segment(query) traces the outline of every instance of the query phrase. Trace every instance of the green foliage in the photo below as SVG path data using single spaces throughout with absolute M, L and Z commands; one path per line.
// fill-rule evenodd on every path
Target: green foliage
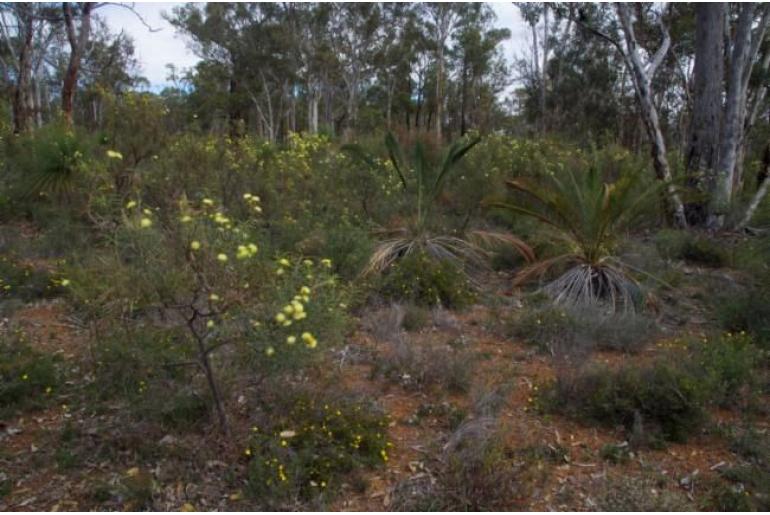
M 387 298 L 402 301 L 409 301 L 422 306 L 443 306 L 448 308 L 459 309 L 466 307 L 475 300 L 475 294 L 471 283 L 468 278 L 454 263 L 447 261 L 437 261 L 422 253 L 418 253 L 407 256 L 392 264 L 381 277 L 378 291 Z
M 666 489 L 665 481 L 660 481 L 650 477 L 622 476 L 608 479 L 599 492 L 597 503 L 597 509 L 609 512 L 641 512 L 654 511 L 658 512 L 687 511 L 693 511 L 694 507 L 682 492 Z
M 404 315 L 402 323 L 402 327 L 407 331 L 418 331 L 424 328 L 429 322 L 431 318 L 431 314 L 429 310 L 421 306 L 408 304 L 404 308 Z
M 13 151 L 15 163 L 14 168 L 18 183 L 17 195 L 34 197 L 51 195 L 55 197 L 59 197 L 76 194 L 81 195 L 91 168 L 90 158 L 91 152 L 90 143 L 85 135 L 63 125 L 51 124 L 16 141 Z
M 699 429 L 706 418 L 706 408 L 710 405 L 735 405 L 742 395 L 749 395 L 754 379 L 754 370 L 760 359 L 750 339 L 744 335 L 725 335 L 718 338 L 687 342 L 677 341 L 669 343 L 674 348 L 667 356 L 647 365 L 610 369 L 606 366 L 592 365 L 584 369 L 563 370 L 544 395 L 545 404 L 550 409 L 576 418 L 604 424 L 623 425 L 639 443 L 653 443 L 658 439 L 676 441 L 682 441 Z
M 93 351 L 94 356 L 93 369 L 95 380 L 94 384 L 95 394 L 102 398 L 119 398 L 138 401 L 151 396 L 148 392 L 148 386 L 175 380 L 178 387 L 188 382 L 189 368 L 170 365 L 192 359 L 190 350 L 180 344 L 180 331 L 159 330 L 148 327 L 139 327 L 129 331 L 119 330 L 107 334 L 94 342 Z
M 606 425 L 623 425 L 631 432 L 636 432 L 638 437 L 678 441 L 682 441 L 699 429 L 705 418 L 703 407 L 705 392 L 698 380 L 686 371 L 666 362 L 661 362 L 641 367 L 627 367 L 620 370 L 612 370 L 602 366 L 593 366 L 571 375 L 564 374 L 546 391 L 544 398 L 549 409 L 583 420 L 588 420 Z
M 689 344 L 694 354 L 694 364 L 697 369 L 695 373 L 702 375 L 703 386 L 709 393 L 709 401 L 727 406 L 733 405 L 743 397 L 751 394 L 752 388 L 755 384 L 755 370 L 761 359 L 763 352 L 756 348 L 751 337 L 743 333 L 734 334 L 728 333 L 716 338 L 697 340 Z
M 36 268 L 30 265 L 23 265 L 8 255 L 0 256 L 0 301 L 9 298 L 18 298 L 25 302 L 56 296 L 62 292 L 61 281 L 57 279 L 53 279 L 47 270 Z
M 754 286 L 747 289 L 732 293 L 718 295 L 714 303 L 714 308 L 721 327 L 726 330 L 735 333 L 745 332 L 751 335 L 757 344 L 764 349 L 770 349 L 770 293 L 763 286 Z
M 33 408 L 43 406 L 53 390 L 58 386 L 60 381 L 55 358 L 36 351 L 29 346 L 26 336 L 21 331 L 12 335 L 6 334 L 0 336 L 0 416 L 9 415 L 19 408 Z
M 669 229 L 664 229 L 656 235 L 655 241 L 659 251 L 664 258 L 671 259 L 679 259 L 712 267 L 723 267 L 729 262 L 729 257 L 722 244 L 716 242 L 704 235 L 700 235 L 689 231 Z
M 422 142 L 416 141 L 408 159 L 403 150 L 392 134 L 388 133 L 385 139 L 385 144 L 390 160 L 389 170 L 399 179 L 409 210 L 413 212 L 408 220 L 402 221 L 399 227 L 383 229 L 383 240 L 375 247 L 364 273 L 382 273 L 395 263 L 413 254 L 419 254 L 440 262 L 451 262 L 459 271 L 486 267 L 489 256 L 484 247 L 506 245 L 514 248 L 529 261 L 533 258 L 532 250 L 522 241 L 512 236 L 488 231 L 472 231 L 456 236 L 457 231 L 450 231 L 440 224 L 441 217 L 436 211 L 437 204 L 446 184 L 466 154 L 481 140 L 477 137 L 466 141 L 456 141 L 445 149 L 439 162 L 432 163 Z M 347 151 L 374 168 L 376 161 L 357 146 L 346 146 Z
M 374 467 L 387 462 L 390 445 L 386 438 L 387 418 L 368 404 L 347 398 L 331 398 L 308 392 L 288 393 L 271 405 L 263 423 L 258 422 L 253 428 L 245 452 L 248 463 L 247 491 L 263 509 L 287 509 L 293 501 L 328 501 L 340 487 L 344 479 L 363 468 Z
M 596 152 L 588 156 L 577 156 L 562 170 L 508 180 L 507 184 L 513 194 L 512 200 L 505 202 L 491 202 L 491 206 L 538 221 L 541 226 L 559 245 L 555 256 L 537 262 L 521 271 L 517 277 L 518 284 L 555 269 L 563 271 L 561 276 L 543 289 L 558 303 L 583 306 L 600 303 L 608 304 L 612 310 L 633 310 L 641 301 L 641 292 L 627 265 L 616 256 L 618 242 L 628 228 L 633 227 L 656 188 L 642 184 L 642 171 L 635 167 L 635 163 L 626 157 L 609 157 Z
M 392 383 L 399 384 L 407 390 L 425 391 L 437 387 L 444 389 L 452 393 L 468 393 L 473 376 L 474 358 L 469 352 L 446 345 L 411 345 L 399 339 L 392 347 L 375 359 L 371 372 L 373 377 L 382 376 Z
M 521 463 L 516 463 L 514 453 L 507 446 L 503 433 L 497 428 L 494 420 L 482 418 L 467 420 L 454 431 L 432 469 L 431 478 L 420 475 L 404 480 L 397 484 L 393 494 L 392 509 L 399 511 L 482 511 L 509 510 L 513 507 L 518 507 L 521 499 L 525 498 L 527 485 L 522 473 Z
M 603 309 L 594 307 L 576 308 L 563 308 L 546 305 L 522 309 L 505 320 L 506 332 L 516 338 L 520 338 L 531 344 L 555 354 L 562 352 L 588 351 L 596 348 L 634 353 L 651 343 L 657 333 L 657 326 L 653 320 L 638 313 L 608 313 Z

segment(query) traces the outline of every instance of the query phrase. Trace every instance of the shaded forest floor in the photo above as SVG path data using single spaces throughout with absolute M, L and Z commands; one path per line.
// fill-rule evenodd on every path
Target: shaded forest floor
M 685 442 L 638 448 L 629 444 L 628 428 L 599 425 L 549 412 L 540 405 L 540 391 L 553 381 L 562 365 L 551 354 L 505 334 L 500 320 L 521 306 L 515 297 L 501 293 L 490 294 L 496 299 L 457 313 L 441 310 L 423 313 L 423 319 L 405 324 L 403 307 L 386 305 L 360 312 L 357 327 L 344 347 L 327 351 L 323 365 L 310 374 L 310 381 L 322 388 L 332 383 L 376 400 L 389 416 L 388 434 L 393 446 L 384 465 L 352 478 L 327 506 L 337 510 L 388 510 L 431 506 L 409 503 L 432 489 L 443 466 L 442 456 L 459 429 L 476 419 L 493 418 L 497 436 L 504 441 L 508 464 L 516 469 L 517 493 L 506 508 L 534 510 L 588 510 L 645 506 L 667 509 L 713 508 L 715 496 L 758 496 L 766 502 L 768 492 L 753 491 L 725 473 L 749 463 L 736 449 L 735 436 L 749 430 L 766 446 L 770 424 L 768 397 L 757 398 L 750 418 L 740 407 L 710 410 L 708 422 Z M 31 406 L 0 422 L 0 510 L 98 510 L 151 508 L 158 510 L 247 510 L 252 506 L 242 487 L 246 459 L 242 443 L 249 433 L 249 417 L 242 396 L 232 394 L 227 402 L 233 428 L 231 437 L 224 437 L 212 422 L 194 429 L 169 431 L 129 413 L 121 402 L 93 402 L 86 390 L 95 379 L 88 372 L 92 353 L 86 328 L 79 325 L 63 298 L 23 304 L 1 323 L 3 333 L 21 332 L 33 348 L 57 358 L 66 380 L 37 406 Z M 697 334 L 710 322 L 698 303 L 698 290 L 681 288 L 675 301 L 663 299 L 658 316 L 665 330 L 637 352 L 595 351 L 583 359 L 616 367 L 654 361 L 677 335 Z M 490 289 L 508 284 L 508 276 L 491 278 Z M 693 274 L 714 272 L 693 269 Z

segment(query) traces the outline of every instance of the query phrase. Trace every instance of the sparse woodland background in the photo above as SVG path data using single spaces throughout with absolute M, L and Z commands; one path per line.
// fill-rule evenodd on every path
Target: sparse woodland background
M 132 4 L 0 2 L 0 430 L 0 508 L 131 510 L 387 509 L 398 510 L 767 510 L 770 506 L 770 269 L 770 100 L 770 8 L 766 4 L 516 3 L 529 33 L 529 47 L 513 59 L 501 50 L 511 31 L 497 26 L 493 8 L 485 3 L 180 3 L 164 15 L 201 59 L 192 70 L 168 65 L 168 84 L 161 91 L 143 79 L 130 36 L 112 31 L 99 13 Z

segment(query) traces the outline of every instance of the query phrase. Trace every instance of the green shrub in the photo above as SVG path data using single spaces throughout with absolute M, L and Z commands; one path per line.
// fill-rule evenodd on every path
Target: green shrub
M 31 265 L 24 265 L 6 255 L 0 258 L 0 300 L 8 298 L 17 298 L 25 302 L 29 302 L 37 299 L 53 297 L 62 292 L 61 282 L 52 278 L 50 272 L 44 269 L 36 268 Z
M 545 305 L 519 311 L 505 321 L 506 333 L 554 354 L 569 352 L 587 352 L 594 349 L 614 350 L 626 352 L 638 352 L 645 345 L 650 343 L 658 333 L 657 326 L 653 320 L 641 314 L 632 312 L 620 313 L 609 313 L 601 308 L 591 307 L 566 309 L 549 305 Z
M 695 373 L 702 376 L 703 388 L 709 392 L 709 402 L 725 405 L 733 404 L 744 394 L 750 394 L 755 383 L 755 368 L 761 358 L 761 352 L 753 344 L 752 338 L 744 333 L 733 334 L 728 333 L 715 338 L 699 340 L 690 344 L 693 353 Z
M 430 311 L 424 307 L 416 305 L 406 305 L 404 308 L 404 315 L 402 323 L 402 327 L 407 331 L 418 331 L 423 328 L 429 323 L 431 316 Z
M 103 399 L 115 397 L 130 400 L 145 396 L 149 385 L 158 381 L 177 380 L 180 385 L 186 383 L 190 367 L 168 366 L 193 359 L 189 349 L 180 344 L 180 331 L 154 329 L 149 326 L 125 331 L 121 330 L 108 333 L 94 342 L 93 349 L 93 369 L 96 381 L 94 383 L 95 393 Z
M 54 357 L 36 351 L 29 346 L 23 332 L 12 335 L 5 334 L 0 336 L 0 416 L 4 416 L 19 408 L 34 408 L 42 406 L 59 383 L 59 375 Z
M 372 406 L 349 398 L 330 398 L 308 392 L 289 392 L 275 402 L 271 402 L 263 420 L 257 421 L 245 450 L 248 466 L 247 491 L 261 508 L 278 509 L 291 507 L 293 501 L 322 502 L 329 500 L 340 488 L 343 480 L 363 468 L 374 467 L 387 462 L 390 444 L 387 440 L 387 418 Z
M 635 438 L 682 441 L 699 429 L 706 417 L 703 407 L 705 393 L 701 383 L 691 374 L 667 362 L 659 362 L 654 364 L 641 367 L 628 367 L 618 370 L 612 370 L 604 366 L 593 366 L 573 374 L 561 374 L 553 384 L 543 392 L 546 408 L 582 420 L 587 420 L 610 426 L 623 425 Z
M 683 511 L 693 511 L 694 507 L 683 493 L 665 489 L 665 483 L 646 477 L 619 477 L 608 479 L 598 493 L 597 506 L 598 511 L 613 512 L 640 512 L 655 511 L 660 512 Z
M 522 500 L 526 498 L 527 483 L 522 478 L 522 466 L 505 443 L 504 433 L 498 429 L 495 420 L 483 417 L 467 420 L 453 432 L 435 464 L 431 464 L 431 475 L 424 474 L 403 480 L 397 484 L 392 495 L 391 509 L 397 511 L 464 511 L 509 510 L 522 507 Z
M 399 339 L 394 343 L 390 349 L 375 359 L 371 372 L 373 377 L 381 376 L 393 383 L 398 384 L 409 390 L 426 390 L 433 387 L 441 387 L 453 393 L 465 393 L 469 391 L 473 374 L 474 357 L 467 351 L 446 346 L 424 345 L 412 345 Z
M 409 301 L 421 306 L 441 306 L 454 309 L 461 309 L 471 304 L 476 298 L 470 282 L 464 272 L 448 261 L 439 261 L 432 259 L 424 253 L 417 253 L 405 256 L 389 267 L 380 280 L 379 291 L 388 299 L 398 301 Z
M 667 259 L 678 259 L 713 267 L 722 267 L 729 263 L 729 255 L 721 244 L 705 236 L 688 231 L 666 229 L 659 232 L 656 237 L 656 244 L 661 255 Z
M 714 304 L 718 320 L 722 328 L 733 333 L 739 333 L 744 331 L 751 335 L 759 346 L 765 349 L 770 349 L 770 293 L 766 288 L 754 287 L 747 290 L 734 294 L 719 296 Z

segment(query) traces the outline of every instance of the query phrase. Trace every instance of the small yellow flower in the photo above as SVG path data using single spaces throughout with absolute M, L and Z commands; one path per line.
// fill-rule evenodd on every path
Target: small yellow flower
M 331 260 L 327 258 L 321 260 L 321 264 L 327 268 L 331 268 L 332 264 Z
M 220 299 L 220 297 L 215 293 L 211 293 L 208 299 L 214 302 L 221 300 Z
M 192 250 L 196 251 L 200 249 L 201 248 L 201 244 L 199 241 L 195 240 L 191 242 L 190 247 Z
M 114 150 L 107 150 L 106 153 L 107 157 L 111 159 L 121 160 L 123 159 L 123 155 L 118 151 Z
M 284 267 L 289 267 L 290 265 L 289 259 L 283 258 L 279 260 L 279 265 L 280 265 Z
M 252 452 L 250 448 L 246 448 L 244 452 L 244 455 L 249 456 L 253 455 L 252 454 Z
M 61 279 L 60 284 L 62 285 L 60 286 L 66 287 L 70 285 L 70 280 L 65 278 L 66 279 Z
M 206 325 L 207 328 L 212 328 L 216 325 L 214 321 L 213 320 L 209 320 Z
M 128 202 L 127 203 L 125 207 L 127 208 L 125 209 L 131 209 L 137 205 L 137 202 L 133 200 L 132 200 Z
M 189 215 L 185 215 L 181 217 L 180 220 L 183 223 L 188 223 L 192 221 L 192 217 Z
M 25 381 L 29 379 L 29 375 L 26 373 L 22 375 L 21 379 Z
M 269 357 L 275 354 L 275 350 L 272 346 L 268 346 L 265 350 L 266 357 L 267 356 Z
M 276 322 L 281 323 L 285 322 L 286 320 L 286 316 L 282 313 L 278 313 L 275 318 Z
M 201 200 L 203 204 L 208 206 L 212 206 L 214 203 L 211 199 L 207 198 L 205 198 Z
M 300 294 L 303 295 L 309 295 L 311 292 L 310 288 L 306 286 L 302 286 L 300 290 Z
M 217 256 L 217 260 L 223 263 L 227 262 L 228 261 L 228 257 L 227 255 L 223 253 L 219 253 Z
M 140 220 L 140 227 L 143 228 L 148 228 L 152 226 L 152 220 L 148 218 L 145 217 Z
M 286 342 L 287 344 L 292 345 L 296 343 L 296 337 L 293 335 L 287 337 Z

